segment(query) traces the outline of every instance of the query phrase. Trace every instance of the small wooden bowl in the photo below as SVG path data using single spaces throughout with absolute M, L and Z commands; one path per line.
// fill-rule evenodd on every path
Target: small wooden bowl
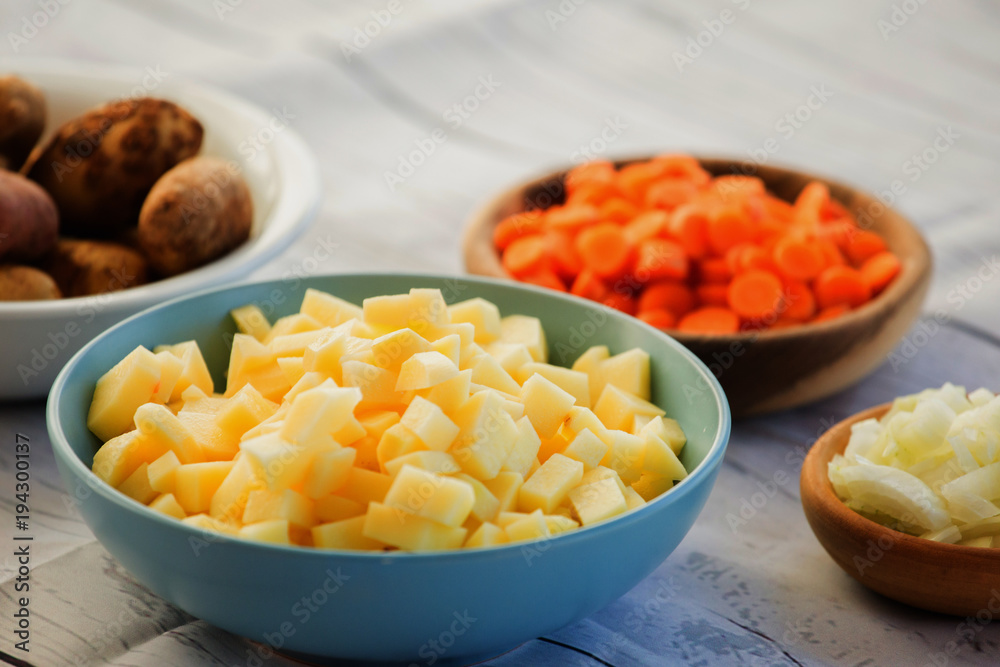
M 800 483 L 801 499 L 806 517 L 819 542 L 842 569 L 858 581 L 875 592 L 917 608 L 960 616 L 974 616 L 985 611 L 993 617 L 1000 611 L 1000 549 L 979 548 L 939 543 L 898 532 L 870 520 L 849 509 L 836 495 L 827 474 L 827 465 L 834 455 L 843 452 L 849 440 L 851 425 L 864 419 L 880 417 L 888 411 L 890 403 L 864 411 L 836 424 L 814 444 L 804 461 Z
M 808 173 L 729 159 L 698 159 L 711 174 L 752 174 L 762 179 L 771 193 L 791 202 L 806 184 L 815 180 L 825 183 L 834 197 L 856 216 L 870 222 L 870 229 L 881 236 L 903 264 L 900 273 L 882 294 L 855 311 L 834 320 L 785 329 L 729 335 L 695 335 L 674 331 L 667 332 L 695 353 L 716 374 L 728 397 L 734 417 L 772 412 L 817 400 L 852 385 L 880 365 L 919 315 L 929 284 L 932 261 L 929 250 L 918 230 L 904 217 L 864 192 Z M 513 213 L 563 203 L 565 196 L 564 183 L 565 169 L 503 191 L 469 218 L 464 239 L 465 268 L 473 274 L 512 279 L 503 268 L 492 238 L 496 223 Z M 618 166 L 650 158 L 642 157 L 616 162 Z

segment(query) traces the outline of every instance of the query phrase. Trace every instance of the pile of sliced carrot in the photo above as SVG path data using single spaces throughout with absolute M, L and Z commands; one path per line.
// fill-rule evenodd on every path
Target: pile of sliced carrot
M 593 161 L 574 168 L 567 175 L 565 204 L 514 214 L 498 223 L 493 237 L 506 271 L 518 280 L 576 294 L 632 314 L 656 327 L 705 334 L 725 334 L 754 329 L 773 329 L 832 319 L 859 307 L 886 288 L 900 270 L 900 262 L 877 234 L 862 228 L 821 182 L 811 182 L 791 204 L 768 193 L 760 178 L 741 175 L 710 176 L 693 157 L 666 154 L 645 162 L 632 163 L 617 169 L 608 161 Z

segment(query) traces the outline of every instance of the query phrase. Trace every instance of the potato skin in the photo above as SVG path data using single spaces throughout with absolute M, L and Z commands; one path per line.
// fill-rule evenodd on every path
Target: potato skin
M 185 110 L 170 102 L 151 98 L 139 98 L 110 103 L 92 110 L 60 127 L 49 141 L 35 150 L 23 171 L 51 194 L 60 212 L 63 233 L 70 236 L 89 238 L 106 238 L 137 222 L 138 214 L 146 195 L 159 177 L 176 164 L 198 152 L 204 135 L 202 125 Z
M 58 211 L 50 196 L 37 184 L 16 173 L 0 170 L 0 261 L 31 261 L 43 255 L 54 247 L 59 229 Z
M 0 169 L 18 170 L 22 166 L 41 136 L 45 126 L 46 116 L 46 105 L 44 95 L 37 87 L 14 75 L 0 76 Z
M 65 297 L 76 297 L 108 293 L 148 283 L 148 268 L 145 258 L 133 249 L 113 242 L 67 239 L 60 239 L 54 251 L 47 256 L 42 266 L 55 280 Z
M 0 301 L 18 301 L 59 299 L 62 295 L 56 283 L 51 276 L 35 267 L 12 265 L 0 265 Z
M 199 157 L 184 161 L 165 174 L 150 191 L 139 217 L 139 242 L 152 267 L 163 276 L 171 276 L 203 265 L 229 252 L 247 239 L 251 230 L 253 211 L 249 190 L 237 167 L 217 158 Z

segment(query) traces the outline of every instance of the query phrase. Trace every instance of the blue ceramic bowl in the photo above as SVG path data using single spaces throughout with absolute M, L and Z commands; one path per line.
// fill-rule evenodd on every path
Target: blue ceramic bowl
M 250 284 L 203 292 L 153 307 L 109 329 L 76 354 L 57 377 L 46 408 L 50 438 L 64 483 L 81 502 L 80 511 L 97 538 L 141 583 L 180 608 L 219 627 L 281 650 L 316 656 L 432 664 L 492 655 L 581 619 L 620 597 L 655 569 L 678 545 L 701 511 L 716 478 L 730 434 L 731 417 L 723 391 L 707 368 L 675 340 L 638 320 L 587 301 L 528 286 L 486 279 L 384 274 L 327 276 Z M 439 287 L 449 302 L 480 296 L 497 304 L 503 314 L 519 313 L 540 317 L 547 333 L 552 363 L 569 364 L 590 345 L 605 344 L 615 353 L 638 346 L 651 354 L 653 400 L 679 421 L 689 439 L 681 458 L 691 473 L 685 480 L 649 504 L 610 521 L 542 541 L 477 550 L 431 553 L 365 553 L 267 545 L 203 533 L 134 502 L 98 479 L 89 469 L 100 442 L 86 428 L 86 418 L 96 380 L 135 347 L 197 339 L 220 388 L 234 326 L 227 312 L 253 301 L 273 318 L 296 312 L 307 287 L 319 288 L 359 304 L 367 296 L 405 292 L 417 287 Z

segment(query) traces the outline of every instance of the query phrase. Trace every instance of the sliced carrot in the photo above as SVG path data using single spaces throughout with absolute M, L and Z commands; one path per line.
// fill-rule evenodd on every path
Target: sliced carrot
M 683 316 L 694 308 L 695 302 L 695 297 L 691 289 L 680 283 L 667 281 L 665 282 L 657 282 L 647 285 L 639 296 L 638 311 L 668 310 L 677 317 Z
M 638 208 L 626 199 L 619 197 L 615 197 L 607 200 L 601 205 L 599 211 L 601 220 L 614 222 L 620 224 L 624 224 L 633 219 L 640 212 Z
M 620 195 L 616 183 L 612 182 L 593 182 L 589 182 L 567 190 L 566 206 L 573 206 L 583 204 L 587 204 L 599 206 L 609 199 Z
M 796 224 L 808 228 L 814 229 L 819 226 L 821 219 L 821 212 L 829 202 L 830 198 L 829 191 L 826 185 L 817 181 L 813 181 L 806 185 L 799 193 L 794 204 L 794 220 Z
M 502 265 L 508 272 L 517 277 L 538 270 L 547 262 L 546 241 L 540 233 L 515 239 L 507 248 L 502 255 Z
M 645 240 L 657 237 L 665 230 L 670 218 L 669 214 L 663 211 L 655 210 L 642 213 L 626 224 L 624 228 L 624 232 L 627 239 L 632 245 L 636 245 Z
M 613 293 L 603 298 L 602 303 L 607 306 L 632 315 L 636 315 L 637 306 L 636 299 L 626 294 Z
M 709 247 L 708 228 L 708 217 L 698 205 L 688 204 L 677 208 L 673 211 L 668 228 L 669 234 L 680 243 L 690 258 L 703 258 L 708 252 Z
M 813 279 L 825 268 L 826 262 L 823 255 L 823 251 L 813 241 L 792 236 L 787 236 L 777 241 L 774 248 L 773 257 L 774 261 L 782 275 L 790 280 L 808 281 Z
M 605 160 L 594 160 L 576 166 L 569 170 L 564 178 L 567 189 L 574 190 L 582 186 L 597 183 L 612 183 L 615 179 L 617 174 L 613 164 Z
M 690 181 L 678 179 L 662 179 L 648 186 L 645 193 L 644 203 L 647 208 L 657 208 L 670 211 L 690 200 L 697 191 L 697 186 Z
M 583 267 L 583 262 L 575 248 L 573 234 L 562 229 L 550 228 L 544 233 L 546 250 L 552 264 L 552 268 L 560 278 L 571 280 L 577 276 Z
M 785 201 L 769 195 L 763 198 L 764 207 L 768 215 L 773 221 L 787 225 L 794 219 L 794 209 L 792 205 Z
M 814 295 L 805 283 L 794 281 L 786 281 L 783 290 L 781 304 L 779 308 L 779 319 L 785 318 L 793 320 L 804 321 L 809 319 L 816 313 L 816 304 Z
M 652 310 L 639 310 L 637 317 L 644 322 L 660 329 L 669 329 L 674 327 L 677 322 L 677 318 L 671 311 L 664 309 L 654 309 Z
M 564 292 L 567 290 L 564 282 L 549 268 L 543 266 L 533 271 L 520 275 L 519 280 L 523 282 Z
M 727 250 L 723 258 L 725 261 L 730 273 L 734 275 L 744 270 L 744 255 L 757 246 L 751 243 L 741 243 Z
M 688 259 L 682 247 L 678 244 L 670 240 L 657 238 L 644 241 L 638 246 L 637 258 L 634 273 L 637 278 L 642 281 L 665 279 L 675 279 L 682 280 L 687 277 L 689 269 Z
M 610 289 L 593 271 L 585 268 L 578 274 L 571 287 L 570 292 L 575 295 L 597 301 L 601 301 L 610 294 Z
M 678 324 L 678 328 L 681 332 L 704 334 L 730 334 L 735 333 L 739 330 L 740 322 L 738 315 L 729 309 L 717 307 L 706 307 L 692 312 L 683 317 Z
M 849 236 L 845 249 L 845 253 L 850 260 L 855 265 L 860 265 L 870 258 L 886 250 L 886 245 L 882 238 L 875 233 L 868 230 L 860 229 L 855 229 L 853 234 Z
M 585 265 L 601 278 L 614 279 L 621 277 L 630 267 L 634 251 L 626 239 L 621 227 L 613 223 L 604 222 L 588 228 L 579 233 L 575 240 L 576 249 Z
M 782 301 L 783 286 L 781 280 L 774 274 L 766 271 L 756 270 L 750 270 L 735 276 L 729 286 L 727 295 L 729 307 L 743 318 L 750 319 L 757 319 L 773 314 Z
M 708 224 L 708 236 L 711 249 L 718 255 L 722 255 L 731 248 L 742 243 L 753 242 L 755 235 L 753 227 L 745 212 L 741 207 L 733 205 L 726 205 L 718 208 L 710 214 Z
M 825 204 L 820 210 L 820 218 L 821 222 L 826 222 L 852 218 L 847 209 L 841 203 L 834 199 L 828 198 Z
M 646 192 L 649 187 L 663 176 L 664 170 L 662 166 L 652 162 L 637 162 L 623 166 L 618 172 L 617 179 L 617 185 L 622 194 L 636 204 L 644 203 Z
M 767 328 L 770 330 L 779 330 L 800 326 L 805 322 L 798 320 L 784 317 L 780 317 Z
M 826 309 L 832 306 L 844 305 L 854 308 L 868 301 L 871 295 L 871 290 L 861 273 L 857 270 L 847 266 L 833 266 L 824 270 L 816 279 L 813 286 L 817 303 L 820 309 Z
M 711 176 L 693 156 L 677 154 L 668 154 L 655 157 L 649 162 L 659 168 L 661 177 L 689 180 L 696 185 L 706 184 L 711 180 Z
M 818 238 L 815 242 L 823 257 L 824 264 L 824 268 L 833 266 L 846 264 L 846 259 L 836 245 L 831 241 Z
M 554 207 L 548 210 L 544 223 L 549 227 L 570 230 L 577 230 L 600 221 L 600 216 L 598 208 L 589 204 L 578 204 L 570 206 Z
M 501 220 L 494 229 L 493 239 L 497 249 L 504 250 L 515 240 L 522 237 L 537 233 L 542 229 L 544 216 L 541 211 L 536 210 L 514 214 Z
M 869 287 L 872 293 L 880 292 L 894 279 L 901 269 L 901 264 L 899 260 L 893 253 L 886 251 L 872 256 L 863 263 L 859 269 L 863 278 Z
M 850 307 L 846 305 L 841 304 L 828 307 L 821 310 L 810 321 L 816 323 L 836 319 L 850 312 Z
M 756 177 L 738 174 L 717 176 L 712 182 L 712 189 L 717 192 L 721 201 L 727 203 L 741 201 L 745 199 L 764 195 L 766 191 L 763 181 Z
M 699 306 L 715 306 L 728 308 L 728 284 L 706 284 L 695 287 L 695 292 Z
M 728 283 L 733 275 L 724 259 L 704 259 L 699 263 L 698 270 L 698 275 L 702 283 L 715 284 Z

